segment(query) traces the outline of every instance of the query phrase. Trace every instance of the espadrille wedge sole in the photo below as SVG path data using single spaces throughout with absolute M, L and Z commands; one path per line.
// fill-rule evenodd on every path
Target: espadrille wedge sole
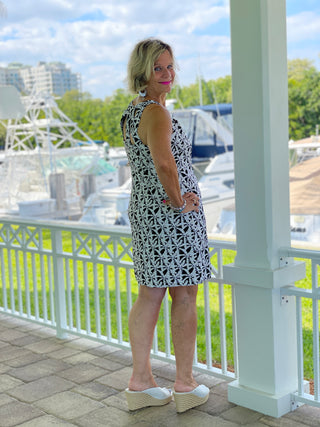
M 172 400 L 172 395 L 171 391 L 167 390 L 166 388 L 154 387 L 140 392 L 136 391 L 131 391 L 128 389 L 125 390 L 126 397 L 129 410 L 133 411 L 142 408 L 152 406 L 162 406 L 168 403 Z
M 184 412 L 190 409 L 203 404 L 208 400 L 209 394 L 209 389 L 204 385 L 200 385 L 190 392 L 177 392 L 173 391 L 174 401 L 175 399 L 176 409 L 179 414 L 180 413 Z

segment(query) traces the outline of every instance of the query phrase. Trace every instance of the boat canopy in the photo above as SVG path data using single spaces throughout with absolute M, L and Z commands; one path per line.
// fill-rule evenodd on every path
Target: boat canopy
M 222 116 L 232 114 L 232 104 L 226 103 L 222 104 L 216 104 L 202 105 L 191 107 L 194 108 L 200 109 L 207 112 L 212 113 L 213 117 L 215 118 L 220 115 Z
M 214 104 L 212 105 L 200 106 L 181 109 L 173 110 L 172 114 L 179 122 L 192 143 L 192 156 L 194 161 L 212 158 L 219 154 L 233 150 L 233 135 L 232 108 L 232 104 Z

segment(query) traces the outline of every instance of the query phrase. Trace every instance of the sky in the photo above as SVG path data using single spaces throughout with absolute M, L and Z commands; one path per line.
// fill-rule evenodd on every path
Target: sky
M 60 61 L 82 76 L 82 90 L 88 92 L 95 98 L 104 98 L 120 88 L 126 88 L 125 80 L 128 57 L 135 43 L 146 37 L 157 37 L 172 45 L 179 66 L 178 81 L 182 87 L 194 83 L 199 73 L 206 81 L 231 74 L 229 0 L 163 0 L 159 1 L 137 0 L 1 0 L 6 9 L 6 14 L 0 12 L 0 67 L 5 67 L 12 61 L 34 66 L 40 61 Z M 287 46 L 289 59 L 300 58 L 313 60 L 315 66 L 320 70 L 320 0 L 287 0 Z

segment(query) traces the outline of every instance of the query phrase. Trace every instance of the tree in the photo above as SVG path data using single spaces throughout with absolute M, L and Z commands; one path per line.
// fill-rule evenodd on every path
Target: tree
M 80 93 L 76 91 L 67 92 L 57 103 L 64 113 L 79 125 L 79 127 L 93 139 L 106 141 L 112 146 L 119 146 L 123 144 L 120 126 L 120 117 L 133 97 L 123 89 L 118 89 L 112 95 L 104 100 L 98 99 L 93 99 L 89 93 Z M 320 72 L 316 69 L 311 61 L 304 59 L 288 60 L 289 117 L 289 137 L 293 139 L 300 139 L 309 136 L 315 132 L 315 128 L 320 120 Z M 174 108 L 185 108 L 200 105 L 200 92 L 203 105 L 215 103 L 232 103 L 232 84 L 231 75 L 212 80 L 205 81 L 201 78 L 201 92 L 199 88 L 199 81 L 185 87 L 175 86 L 169 98 L 178 100 Z
M 106 141 L 112 146 L 119 146 L 123 144 L 121 131 L 120 124 L 120 120 L 123 112 L 127 107 L 133 98 L 133 96 L 122 89 L 117 89 L 114 93 L 112 97 L 105 100 L 103 115 L 103 120 L 106 137 Z
M 288 60 L 288 78 L 289 80 L 293 79 L 296 81 L 300 81 L 304 79 L 305 73 L 305 72 L 309 70 L 314 69 L 314 62 L 307 59 L 294 59 L 292 60 Z
M 305 138 L 315 133 L 315 129 L 320 120 L 320 72 L 313 66 L 311 61 L 305 60 L 294 60 L 288 62 L 288 74 L 289 78 L 288 82 L 289 102 L 289 137 L 295 140 Z
M 227 75 L 227 76 L 219 78 L 215 80 L 210 80 L 207 85 L 212 87 L 212 88 L 214 100 L 215 103 L 232 103 L 232 82 L 231 75 Z
M 103 101 L 100 99 L 93 99 L 89 93 L 81 93 L 76 90 L 68 91 L 58 102 L 58 106 L 72 121 L 76 122 L 81 129 L 93 140 L 106 141 L 112 146 L 118 146 L 122 144 L 122 139 L 120 129 L 120 121 L 122 113 L 126 108 L 128 104 L 132 99 L 132 95 L 127 94 L 124 90 L 118 89 L 112 96 L 107 98 Z
M 201 79 L 201 86 L 199 84 L 199 80 L 195 83 L 185 87 L 176 86 L 172 92 L 170 98 L 175 98 L 177 101 L 176 108 L 185 108 L 200 105 L 200 89 L 201 87 L 202 98 L 202 104 L 204 105 L 216 103 L 231 103 L 232 99 L 232 93 L 231 76 L 227 76 L 206 82 L 205 80 Z
M 3 150 L 5 148 L 6 132 L 6 127 L 0 123 L 0 150 Z

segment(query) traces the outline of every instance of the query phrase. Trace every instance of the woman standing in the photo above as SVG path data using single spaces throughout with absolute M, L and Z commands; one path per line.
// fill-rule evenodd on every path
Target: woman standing
M 163 298 L 168 287 L 172 299 L 171 320 L 172 336 L 176 361 L 176 378 L 172 392 L 179 413 L 205 402 L 208 398 L 209 390 L 206 386 L 197 384 L 193 376 L 192 369 L 197 326 L 196 300 L 198 284 L 209 278 L 211 272 L 205 221 L 197 180 L 193 172 L 191 160 L 191 145 L 178 122 L 172 118 L 165 106 L 166 96 L 171 90 L 175 77 L 175 62 L 171 47 L 162 41 L 151 38 L 139 42 L 133 50 L 128 65 L 128 84 L 131 91 L 138 94 L 123 114 L 121 121 L 124 142 L 132 173 L 132 193 L 128 212 L 131 225 L 134 269 L 139 286 L 139 295 L 129 315 L 129 330 L 133 361 L 133 371 L 126 394 L 129 409 L 132 410 L 147 406 L 159 406 L 170 402 L 172 397 L 169 390 L 157 386 L 151 371 L 150 354 L 154 332 Z

